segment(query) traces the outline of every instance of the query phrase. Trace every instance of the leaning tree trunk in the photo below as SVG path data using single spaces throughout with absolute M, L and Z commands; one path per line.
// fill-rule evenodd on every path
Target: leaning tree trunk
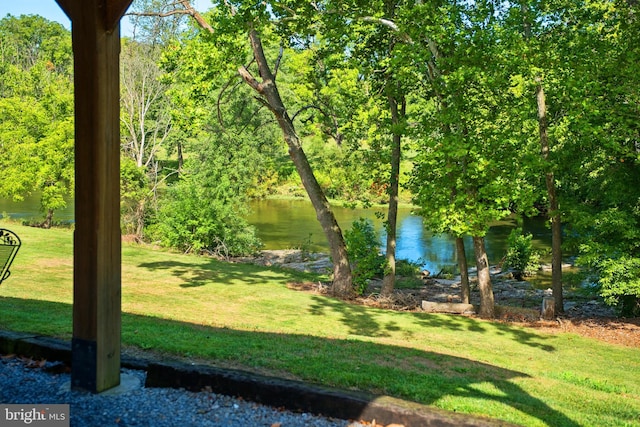
M 392 119 L 392 124 L 394 128 L 392 143 L 391 168 L 390 184 L 389 189 L 389 200 L 388 213 L 386 227 L 387 236 L 386 243 L 386 265 L 381 292 L 382 295 L 392 295 L 395 286 L 396 256 L 397 221 L 399 196 L 399 178 L 401 154 L 401 135 L 397 130 L 398 126 L 406 111 L 405 97 L 401 97 L 400 106 L 398 104 L 398 100 L 393 96 L 389 96 L 389 101 Z
M 462 237 L 456 237 L 456 249 L 458 261 L 458 265 L 460 273 L 461 279 L 461 302 L 465 304 L 470 304 L 470 287 L 469 282 L 468 267 L 467 263 L 465 250 L 464 241 Z
M 352 274 L 342 233 L 328 202 L 312 171 L 295 130 L 293 123 L 284 106 L 275 82 L 275 77 L 267 62 L 259 35 L 254 29 L 250 29 L 249 38 L 261 79 L 261 83 L 244 67 L 239 67 L 238 72 L 246 83 L 262 96 L 261 100 L 272 112 L 276 118 L 289 148 L 289 153 L 315 210 L 317 218 L 328 241 L 333 265 L 333 277 L 332 292 L 337 295 L 347 297 L 353 295 Z M 187 13 L 193 17 L 201 28 L 213 34 L 213 29 L 191 5 L 189 0 L 179 0 L 180 4 L 184 7 Z M 236 13 L 232 6 L 232 13 Z
M 547 169 L 545 176 L 549 207 L 548 217 L 550 218 L 552 231 L 552 291 L 554 299 L 555 311 L 558 315 L 564 311 L 562 280 L 562 252 L 561 245 L 562 241 L 561 218 L 557 196 L 554 175 L 550 169 Z M 547 129 L 548 127 L 546 115 L 546 103 L 544 89 L 541 81 L 537 82 L 536 93 L 541 151 L 546 167 L 548 168 L 549 147 Z
M 342 233 L 323 191 L 316 179 L 296 133 L 294 125 L 285 108 L 275 82 L 275 77 L 267 62 L 259 35 L 255 30 L 250 30 L 249 37 L 262 82 L 257 81 L 245 67 L 239 68 L 239 72 L 245 82 L 263 97 L 265 105 L 270 109 L 276 118 L 289 148 L 289 154 L 295 166 L 316 213 L 317 218 L 328 241 L 333 263 L 333 282 L 332 289 L 333 293 L 340 296 L 347 297 L 353 295 L 352 274 Z
M 479 316 L 487 318 L 493 318 L 495 314 L 494 294 L 493 293 L 489 270 L 488 260 L 485 247 L 484 237 L 478 236 L 473 236 L 473 243 L 477 269 L 478 285 L 480 293 L 480 305 Z

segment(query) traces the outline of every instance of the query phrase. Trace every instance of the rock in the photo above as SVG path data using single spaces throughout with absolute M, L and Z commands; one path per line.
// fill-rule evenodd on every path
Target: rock
M 442 313 L 465 314 L 475 314 L 475 307 L 471 304 L 458 303 L 446 302 L 441 302 L 423 301 L 421 306 L 424 311 L 431 312 Z
M 323 274 L 331 273 L 333 266 L 330 258 L 327 254 L 319 253 L 309 253 L 299 250 L 289 249 L 287 250 L 267 250 L 261 251 L 259 255 L 254 257 L 246 257 L 233 259 L 236 262 L 243 262 L 267 266 L 276 266 L 300 271 L 313 272 Z

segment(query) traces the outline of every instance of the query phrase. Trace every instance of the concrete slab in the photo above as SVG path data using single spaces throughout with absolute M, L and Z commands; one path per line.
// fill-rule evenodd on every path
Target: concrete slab
M 138 377 L 134 375 L 125 373 L 121 373 L 120 378 L 120 385 L 104 391 L 97 395 L 104 396 L 111 396 L 122 395 L 132 391 L 137 390 L 142 388 L 142 383 Z M 63 392 L 67 392 L 71 390 L 71 380 L 62 386 L 60 390 Z

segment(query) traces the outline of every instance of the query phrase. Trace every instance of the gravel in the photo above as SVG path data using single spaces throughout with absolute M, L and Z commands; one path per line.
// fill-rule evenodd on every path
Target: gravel
M 348 427 L 349 421 L 325 418 L 305 413 L 294 413 L 210 392 L 191 392 L 180 389 L 138 387 L 119 395 L 98 395 L 69 389 L 70 375 L 64 365 L 53 362 L 40 362 L 13 357 L 0 357 L 0 404 L 70 404 L 70 425 L 79 427 L 136 426 L 170 427 L 181 426 L 204 427 L 208 426 L 243 427 L 263 426 L 270 427 Z M 123 369 L 121 374 L 144 384 L 145 372 Z

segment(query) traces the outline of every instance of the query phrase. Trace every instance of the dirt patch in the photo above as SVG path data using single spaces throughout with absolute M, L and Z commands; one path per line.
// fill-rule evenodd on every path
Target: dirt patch
M 526 325 L 548 332 L 568 332 L 618 345 L 640 348 L 640 318 L 619 319 L 615 318 L 561 318 L 554 322 L 533 322 Z

